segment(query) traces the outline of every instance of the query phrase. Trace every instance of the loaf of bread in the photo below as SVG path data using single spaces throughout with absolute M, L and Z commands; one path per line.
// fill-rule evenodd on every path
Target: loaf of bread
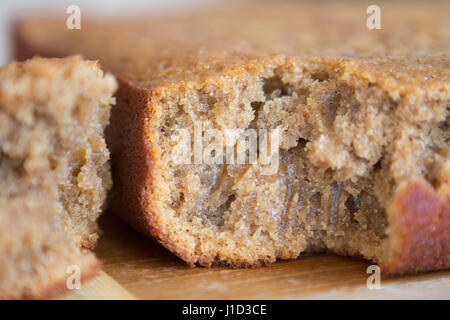
M 77 281 L 91 277 L 96 273 L 101 264 L 88 249 L 95 246 L 99 231 L 96 222 L 103 206 L 107 190 L 111 185 L 109 166 L 109 153 L 106 147 L 103 130 L 109 121 L 110 105 L 116 82 L 111 75 L 103 75 L 96 62 L 84 61 L 78 56 L 61 59 L 47 59 L 37 58 L 21 63 L 11 63 L 0 69 L 0 299 L 27 298 L 48 298 L 68 289 L 67 284 L 76 285 Z M 73 275 L 73 281 L 68 278 Z
M 381 30 L 367 28 L 367 6 L 360 2 L 279 2 L 275 0 L 182 15 L 113 22 L 84 21 L 81 31 L 66 30 L 62 19 L 34 17 L 18 22 L 15 29 L 17 57 L 23 59 L 34 55 L 61 56 L 80 52 L 90 59 L 99 59 L 102 65 L 118 77 L 120 85 L 106 140 L 111 151 L 114 186 L 111 199 L 114 210 L 134 227 L 150 235 L 190 265 L 245 267 L 269 264 L 278 259 L 296 258 L 304 252 L 328 251 L 344 255 L 361 256 L 380 265 L 386 275 L 450 268 L 450 163 L 449 159 L 450 41 L 449 2 L 432 5 L 422 2 L 381 2 Z M 252 137 L 259 140 L 256 159 L 250 160 L 250 149 L 238 149 L 237 139 L 243 138 L 250 146 Z M 235 142 L 224 139 L 231 130 L 238 133 Z M 235 161 L 240 155 L 249 156 L 244 163 Z M 216 143 L 222 148 L 200 148 Z M 228 158 L 227 146 L 236 157 Z M 273 152 L 262 158 L 269 147 Z

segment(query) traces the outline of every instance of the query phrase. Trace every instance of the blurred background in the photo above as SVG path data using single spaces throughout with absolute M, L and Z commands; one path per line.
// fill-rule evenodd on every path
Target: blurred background
M 78 5 L 81 10 L 81 17 L 84 14 L 90 14 L 110 16 L 119 15 L 129 15 L 145 11 L 146 12 L 154 13 L 170 11 L 177 11 L 189 9 L 193 10 L 197 6 L 223 2 L 226 0 L 125 0 L 30 0 L 0 0 L 0 65 L 4 65 L 11 60 L 10 43 L 10 35 L 11 25 L 15 17 L 36 12 L 54 12 L 63 15 L 68 15 L 66 12 L 67 7 L 71 5 Z

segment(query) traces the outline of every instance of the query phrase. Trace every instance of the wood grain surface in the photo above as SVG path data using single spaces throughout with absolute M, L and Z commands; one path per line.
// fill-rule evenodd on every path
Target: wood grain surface
M 130 297 L 141 299 L 347 299 L 450 299 L 450 271 L 433 272 L 394 278 L 381 277 L 381 289 L 368 290 L 366 283 L 370 275 L 366 271 L 370 263 L 364 260 L 321 254 L 301 257 L 295 260 L 278 262 L 269 267 L 250 269 L 231 269 L 223 267 L 205 268 L 191 268 L 154 241 L 137 233 L 114 216 L 106 215 L 99 222 L 104 233 L 95 252 L 102 261 L 104 271 L 123 287 L 118 291 L 130 292 Z
M 80 289 L 75 289 L 57 298 L 56 300 L 132 300 L 136 299 L 133 295 L 103 271 L 101 271 L 97 277 L 91 280 L 82 283 Z

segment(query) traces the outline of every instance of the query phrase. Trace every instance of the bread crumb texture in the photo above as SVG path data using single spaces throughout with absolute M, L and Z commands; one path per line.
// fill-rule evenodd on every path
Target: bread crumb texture
M 66 290 L 66 279 L 75 270 L 67 268 L 73 264 L 80 268 L 82 278 L 93 277 L 100 264 L 87 248 L 93 248 L 98 238 L 98 229 L 96 221 L 102 209 L 107 190 L 112 186 L 108 163 L 109 155 L 102 132 L 109 121 L 111 98 L 117 84 L 111 75 L 103 75 L 96 62 L 84 61 L 77 55 L 63 59 L 51 59 L 35 58 L 22 63 L 13 62 L 0 69 L 0 298 L 45 298 Z

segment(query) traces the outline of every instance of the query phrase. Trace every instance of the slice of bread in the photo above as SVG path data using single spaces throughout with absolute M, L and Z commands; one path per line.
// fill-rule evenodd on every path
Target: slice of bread
M 449 22 L 445 14 L 448 3 L 432 6 L 416 2 L 404 5 L 383 1 L 382 30 L 369 30 L 366 25 L 366 6 L 360 3 L 264 3 L 256 2 L 246 7 L 226 8 L 186 15 L 110 23 L 84 22 L 82 30 L 65 30 L 63 20 L 48 18 L 29 18 L 18 23 L 15 30 L 17 56 L 81 54 L 98 60 L 118 77 L 120 86 L 106 139 L 111 151 L 114 185 L 112 201 L 114 210 L 136 228 L 150 235 L 191 265 L 225 264 L 234 267 L 256 266 L 299 256 L 302 252 L 331 251 L 339 254 L 361 256 L 378 263 L 386 275 L 450 268 L 450 208 L 449 113 L 450 93 Z M 233 160 L 223 155 L 226 145 L 233 152 L 239 147 L 233 142 L 223 144 L 226 131 L 252 129 L 260 139 L 279 129 L 279 154 L 272 158 L 276 170 L 268 174 L 262 161 L 237 163 L 238 151 Z M 216 141 L 221 148 L 195 148 L 199 140 L 205 147 Z M 177 157 L 190 148 L 189 157 Z M 263 153 L 263 144 L 256 151 L 260 157 Z
M 87 248 L 94 248 L 99 232 L 96 221 L 101 212 L 111 181 L 109 166 L 109 152 L 106 147 L 103 130 L 109 121 L 110 105 L 117 84 L 111 75 L 104 75 L 95 62 L 83 61 L 78 55 L 63 59 L 47 59 L 37 58 L 21 63 L 13 62 L 0 69 L 0 299 L 21 298 L 48 298 L 68 289 L 66 282 L 72 275 L 80 280 L 93 277 L 101 264 Z

